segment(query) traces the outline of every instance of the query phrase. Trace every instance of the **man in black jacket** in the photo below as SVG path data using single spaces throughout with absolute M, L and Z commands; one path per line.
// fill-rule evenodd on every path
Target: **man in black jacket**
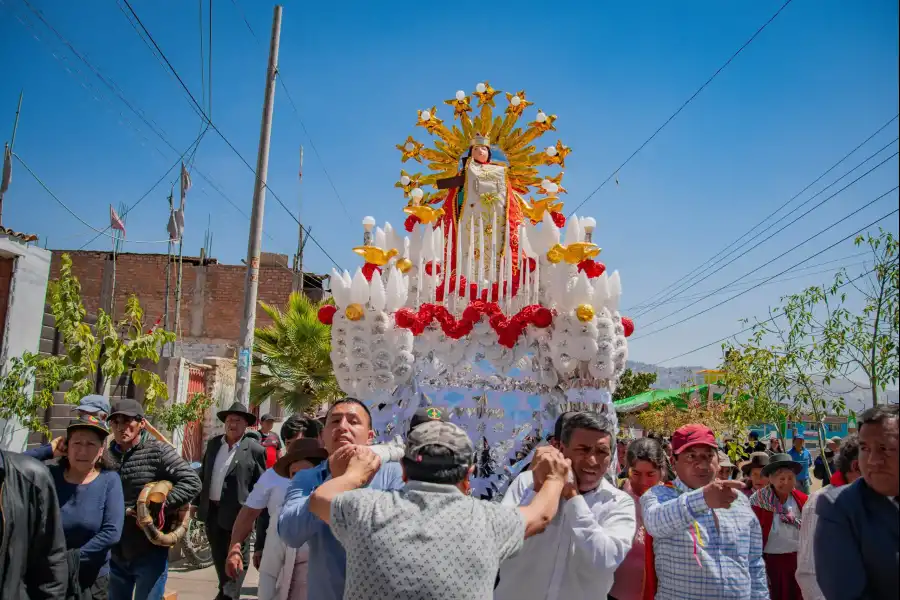
M 217 600 L 239 599 L 243 580 L 249 563 L 249 546 L 245 541 L 236 552 L 241 554 L 244 570 L 233 580 L 226 572 L 232 529 L 238 514 L 253 486 L 265 470 L 265 451 L 259 443 L 245 436 L 247 427 L 256 424 L 256 417 L 239 403 L 234 403 L 228 410 L 220 411 L 217 416 L 225 425 L 225 433 L 209 440 L 202 462 L 200 474 L 202 481 L 202 489 L 198 503 L 198 517 L 204 521 L 219 582 Z
M 0 599 L 26 598 L 35 600 L 64 598 L 67 590 L 68 574 L 66 547 L 55 488 L 49 471 L 38 461 L 33 458 L 0 450 Z
M 900 449 L 900 413 L 895 405 L 875 405 L 857 417 L 859 450 L 857 459 L 861 476 L 851 484 L 832 488 L 822 493 L 815 506 L 818 517 L 814 533 L 814 551 L 816 579 L 823 595 L 830 600 L 877 599 L 897 598 L 900 593 L 900 562 L 897 557 L 900 546 L 900 499 L 900 465 L 897 460 Z
M 178 509 L 190 503 L 200 490 L 200 480 L 188 463 L 178 455 L 173 447 L 152 437 L 145 429 L 144 410 L 140 403 L 132 399 L 123 399 L 113 405 L 109 420 L 114 438 L 109 454 L 118 465 L 127 512 L 120 542 L 112 550 L 109 600 L 131 600 L 135 598 L 150 600 L 161 600 L 165 591 L 168 566 L 168 548 L 152 544 L 139 527 L 133 512 L 136 499 L 145 485 L 153 481 L 170 481 L 173 485 L 165 504 L 167 520 L 174 519 Z

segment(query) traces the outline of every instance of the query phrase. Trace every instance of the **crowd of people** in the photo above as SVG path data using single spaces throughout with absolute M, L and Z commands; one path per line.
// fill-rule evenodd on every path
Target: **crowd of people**
M 198 474 L 169 445 L 150 436 L 141 404 L 129 399 L 110 405 L 99 395 L 84 398 L 64 437 L 22 455 L 1 451 L 0 598 L 162 599 L 167 576 L 169 548 L 154 544 L 135 514 L 136 499 L 148 481 L 172 482 L 161 516 L 175 523 L 194 502 L 209 539 L 218 580 L 217 600 L 237 599 L 251 560 L 260 573 L 258 597 L 265 600 L 453 600 L 706 599 L 838 600 L 898 598 L 898 494 L 898 406 L 876 406 L 858 416 L 859 432 L 829 443 L 828 453 L 817 463 L 797 435 L 788 453 L 771 440 L 768 448 L 754 435 L 736 452 L 704 424 L 685 425 L 668 438 L 617 439 L 616 428 L 604 414 L 571 411 L 560 416 L 551 435 L 526 456 L 501 498 L 481 499 L 471 494 L 479 446 L 438 407 L 419 409 L 411 420 L 401 460 L 393 463 L 375 448 L 371 414 L 365 404 L 349 397 L 332 404 L 323 422 L 299 415 L 288 418 L 276 436 L 270 415 L 262 416 L 259 433 L 250 434 L 258 419 L 240 403 L 218 413 L 225 432 L 209 440 Z M 825 474 L 827 485 L 809 496 L 809 477 Z M 255 527 L 255 548 L 247 543 Z

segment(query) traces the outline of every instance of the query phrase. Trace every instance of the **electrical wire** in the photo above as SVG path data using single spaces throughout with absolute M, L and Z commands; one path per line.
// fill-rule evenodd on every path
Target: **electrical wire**
M 861 142 L 815 179 L 746 232 L 712 257 L 679 279 L 663 288 L 648 298 L 632 306 L 631 310 L 643 308 L 673 288 L 677 288 L 679 284 L 702 270 L 749 235 L 814 185 L 820 181 L 852 155 L 897 119 L 900 115 L 897 114 L 886 122 L 874 132 Z M 871 156 L 848 172 L 845 176 L 869 160 Z M 841 179 L 842 177 L 832 183 L 829 187 Z M 825 191 L 821 190 L 819 194 Z
M 816 275 L 835 271 L 844 268 L 866 264 L 866 261 L 857 262 L 834 266 L 826 269 L 805 273 L 800 273 L 793 276 L 769 281 L 766 277 L 750 280 L 724 288 L 718 291 L 708 291 L 700 292 L 692 296 L 687 296 L 667 301 L 662 304 L 670 304 L 680 302 L 692 302 L 731 291 L 737 288 L 746 287 L 761 287 L 772 284 L 796 280 Z M 837 262 L 845 259 L 836 259 L 836 260 L 809 266 L 797 270 L 800 271 L 805 271 L 822 266 L 826 264 Z M 852 256 L 860 256 L 864 253 Z
M 240 160 L 254 173 L 255 177 L 259 179 L 256 169 L 249 163 L 232 143 L 210 119 L 199 104 L 196 99 L 177 72 L 131 6 L 128 0 L 122 0 L 135 18 L 138 24 L 148 37 L 191 100 L 194 106 L 201 116 L 205 119 L 212 129 L 225 143 Z M 335 260 L 309 232 L 309 228 L 304 226 L 266 181 L 262 181 L 263 185 L 294 221 L 303 229 L 305 234 L 332 262 L 336 267 L 341 268 Z
M 298 121 L 325 175 L 327 180 L 348 220 L 352 223 L 353 219 L 329 172 L 321 155 L 301 116 L 300 112 L 287 85 L 285 75 L 279 66 L 278 73 L 279 77 L 278 82 L 281 86 L 286 96 L 294 114 Z M 236 0 L 231 1 L 241 16 L 248 30 L 256 42 L 257 46 L 261 45 L 260 41 L 253 30 Z
M 754 325 L 751 325 L 729 335 L 714 341 L 658 362 L 654 364 L 660 365 L 689 355 L 736 337 L 741 334 L 752 330 L 759 325 L 774 321 L 780 314 L 761 321 L 757 321 Z M 839 289 L 856 281 L 874 272 L 874 269 L 862 274 L 858 277 L 843 283 L 837 288 Z
M 726 62 L 722 65 L 649 137 L 595 189 L 571 212 L 570 217 L 607 184 L 611 180 L 646 146 L 666 127 L 720 74 L 724 70 L 730 65 L 732 61 L 758 37 L 784 10 L 793 0 L 786 0 L 776 12 L 746 41 L 730 56 Z
M 832 199 L 900 154 L 896 152 L 830 196 L 826 198 L 796 218 L 781 227 L 753 246 L 745 250 L 726 263 L 718 266 L 718 270 L 724 269 L 777 235 L 816 210 Z M 707 279 L 718 271 L 709 270 L 703 277 L 690 283 L 695 285 Z M 784 216 L 790 216 L 820 194 L 816 194 Z M 658 306 L 654 305 L 637 312 L 635 316 L 640 316 L 649 313 Z M 899 139 L 898 138 L 871 156 L 876 155 Z M 682 288 L 673 298 L 684 292 L 688 288 Z M 749 241 L 752 241 L 764 233 L 763 231 Z M 829 186 L 821 191 L 828 190 Z M 869 161 L 870 157 L 863 162 Z
M 894 210 L 879 218 L 848 236 L 845 237 L 829 246 L 769 278 L 767 281 L 776 278 L 806 262 L 846 241 L 852 239 L 857 235 L 883 220 L 888 218 L 900 212 L 900 208 Z M 631 341 L 636 341 L 656 334 L 691 320 L 731 301 L 745 294 L 754 288 L 742 291 L 714 305 L 693 314 L 677 322 L 636 337 Z M 900 186 L 896 186 L 892 189 L 875 200 L 879 199 L 897 190 Z M 819 235 L 819 233 L 806 240 L 808 241 Z
M 98 229 L 86 221 L 57 196 L 30 167 L 17 153 L 11 153 L 47 193 L 71 215 L 85 226 L 97 233 L 99 235 L 103 235 L 115 240 L 119 239 L 118 237 L 110 234 L 103 230 Z M 154 244 L 169 243 L 168 239 L 163 240 L 126 240 L 131 243 L 144 244 Z

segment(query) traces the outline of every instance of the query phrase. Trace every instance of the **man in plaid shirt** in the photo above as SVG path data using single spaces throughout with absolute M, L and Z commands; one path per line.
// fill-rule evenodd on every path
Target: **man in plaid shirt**
M 678 476 L 673 483 L 653 487 L 641 497 L 644 525 L 648 538 L 648 563 L 645 570 L 644 598 L 666 600 L 769 600 L 769 593 L 762 553 L 763 546 L 761 528 L 745 496 L 739 492 L 744 483 L 716 479 L 718 468 L 717 446 L 713 432 L 705 425 L 691 424 L 678 429 L 672 437 L 675 470 Z

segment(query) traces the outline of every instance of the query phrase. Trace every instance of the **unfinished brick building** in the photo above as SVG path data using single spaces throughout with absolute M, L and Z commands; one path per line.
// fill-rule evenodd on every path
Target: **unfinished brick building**
M 243 264 L 233 265 L 220 264 L 215 258 L 201 257 L 183 258 L 183 282 L 180 325 L 181 335 L 176 354 L 190 360 L 199 361 L 207 357 L 234 357 L 242 316 L 246 268 Z M 129 295 L 136 294 L 144 310 L 148 328 L 158 320 L 162 324 L 165 308 L 167 254 L 122 253 L 117 255 L 115 267 L 115 314 L 122 314 Z M 74 273 L 81 283 L 83 301 L 88 314 L 96 314 L 98 308 L 110 310 L 113 269 L 111 252 L 53 250 L 50 279 L 58 278 L 60 258 L 64 252 L 71 256 Z M 284 306 L 294 286 L 296 276 L 288 265 L 287 255 L 263 253 L 261 257 L 258 300 L 279 307 Z M 306 273 L 304 277 L 304 292 L 316 301 L 323 297 L 327 288 L 327 276 Z M 174 293 L 176 268 L 173 263 L 170 285 L 170 328 L 174 327 L 175 303 Z M 257 314 L 257 327 L 263 327 L 271 322 L 261 309 Z

